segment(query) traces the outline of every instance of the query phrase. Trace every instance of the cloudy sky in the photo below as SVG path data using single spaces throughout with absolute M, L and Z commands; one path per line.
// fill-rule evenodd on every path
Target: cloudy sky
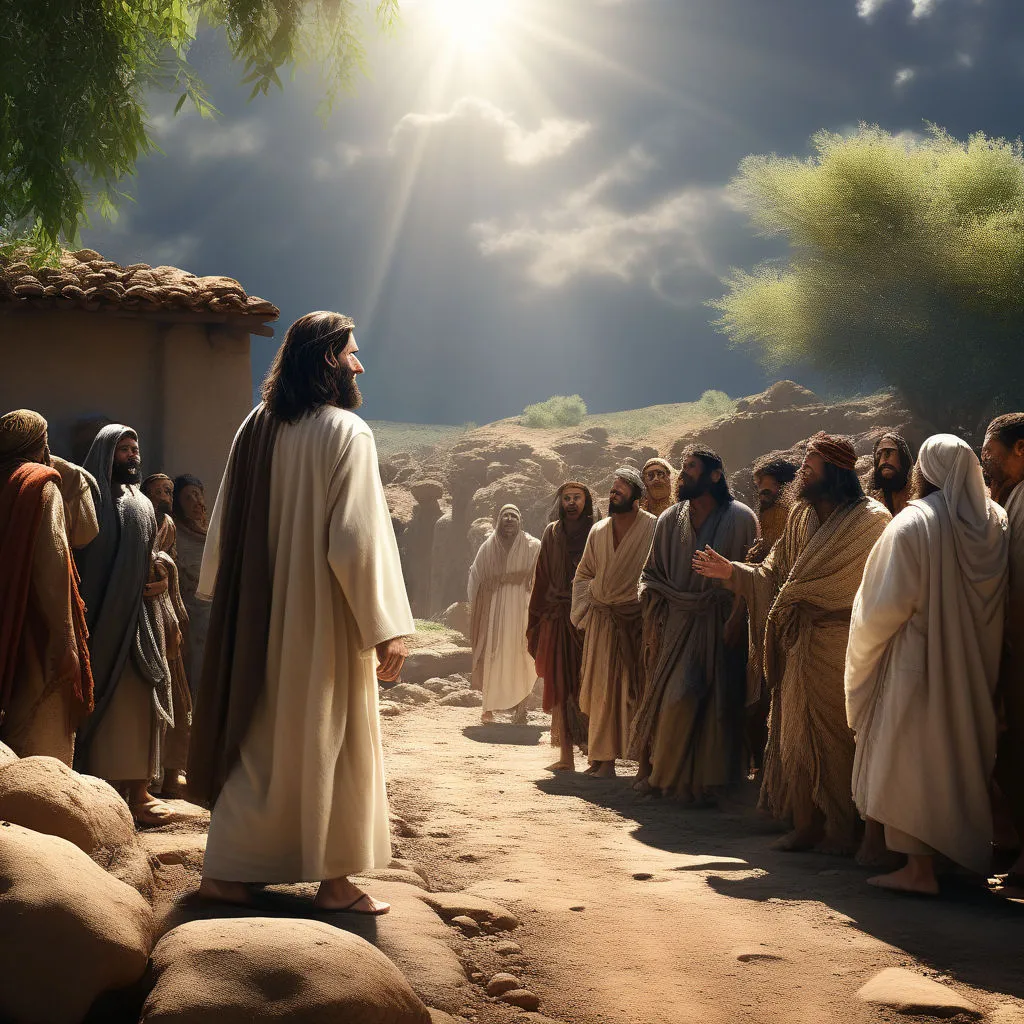
M 398 34 L 369 40 L 371 74 L 324 124 L 316 113 L 322 90 L 314 75 L 301 73 L 279 93 L 251 102 L 216 35 L 201 36 L 193 58 L 223 116 L 212 122 L 153 103 L 153 119 L 163 154 L 144 159 L 118 223 L 85 231 L 84 243 L 123 263 L 173 263 L 197 273 L 230 275 L 283 310 L 276 340 L 254 340 L 254 377 L 260 378 L 287 324 L 310 309 L 335 309 L 354 316 L 367 370 L 363 386 L 369 418 L 442 423 L 487 422 L 554 394 L 581 393 L 593 413 L 695 398 L 710 387 L 741 395 L 763 388 L 767 377 L 751 351 L 733 349 L 709 323 L 724 272 L 776 254 L 730 205 L 725 186 L 745 154 L 806 154 L 808 137 L 818 129 L 847 130 L 864 120 L 898 132 L 936 122 L 960 137 L 975 131 L 1017 137 L 1024 91 L 1024 3 L 1012 0 L 407 0 Z M 796 366 L 789 375 L 827 390 L 829 385 Z

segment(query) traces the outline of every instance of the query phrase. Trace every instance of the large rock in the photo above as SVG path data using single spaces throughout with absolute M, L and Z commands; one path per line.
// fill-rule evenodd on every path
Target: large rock
M 143 1009 L 142 1021 L 169 1024 L 244 1024 L 257 1020 L 287 1020 L 293 1024 L 316 1024 L 333 1019 L 351 1024 L 430 1024 L 429 1012 L 391 961 L 364 939 L 319 921 L 249 917 L 188 922 L 169 931 L 152 951 L 155 983 Z
M 464 892 L 419 893 L 420 898 L 444 920 L 449 922 L 460 916 L 471 918 L 479 924 L 488 924 L 495 930 L 510 931 L 518 927 L 520 923 L 517 917 L 505 908 L 493 901 Z
M 100 993 L 134 984 L 145 972 L 153 941 L 154 921 L 150 906 L 136 891 L 107 873 L 70 841 L 3 821 L 0 825 L 0 936 L 4 937 L 0 968 L 0 1019 L 47 1024 L 78 1024 Z
M 453 692 L 442 698 L 438 701 L 438 705 L 444 707 L 457 707 L 461 708 L 476 707 L 482 707 L 483 703 L 483 695 L 481 691 L 469 689 L 461 689 Z
M 862 1001 L 906 1014 L 939 1017 L 949 1017 L 961 1014 L 978 1017 L 982 1015 L 978 1007 L 951 988 L 902 968 L 888 968 L 877 974 L 858 990 L 857 995 Z
M 150 859 L 138 839 L 132 817 L 125 802 L 109 784 L 92 776 L 78 774 L 57 759 L 33 755 L 0 767 L 0 818 L 39 832 L 60 837 L 74 844 L 101 867 L 148 898 L 153 896 L 154 878 Z
M 407 682 L 401 682 L 391 687 L 387 692 L 389 699 L 400 703 L 417 704 L 426 704 L 434 700 L 436 695 L 425 687 Z
M 457 673 L 468 674 L 472 669 L 472 651 L 468 647 L 437 651 L 429 649 L 417 650 L 406 659 L 401 676 L 403 682 L 420 684 L 430 678 L 441 677 Z
M 440 620 L 443 624 L 467 637 L 469 636 L 471 624 L 471 614 L 469 602 L 462 601 L 451 604 L 442 614 Z
M 18 760 L 18 755 L 6 744 L 0 741 L 0 767 L 8 764 L 14 761 Z

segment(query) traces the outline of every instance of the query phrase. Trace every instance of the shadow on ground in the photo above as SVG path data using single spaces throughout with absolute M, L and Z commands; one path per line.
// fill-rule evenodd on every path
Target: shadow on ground
M 465 737 L 474 741 L 483 743 L 525 746 L 536 746 L 547 730 L 541 726 L 529 725 L 519 725 L 497 722 L 489 725 L 480 724 L 464 727 L 462 732 Z
M 976 987 L 1024 998 L 1024 973 L 1020 966 L 1020 944 L 1024 926 L 1024 901 L 1008 899 L 979 882 L 959 876 L 944 877 L 942 898 L 902 896 L 877 890 L 865 884 L 871 872 L 856 865 L 853 860 L 812 853 L 782 853 L 769 847 L 780 826 L 756 809 L 756 785 L 748 782 L 723 809 L 690 809 L 672 800 L 636 797 L 627 778 L 596 780 L 577 774 L 558 774 L 536 782 L 544 793 L 575 796 L 637 823 L 631 835 L 648 846 L 687 858 L 675 870 L 706 872 L 706 884 L 719 894 L 738 899 L 773 902 L 816 901 L 848 917 L 850 925 Z

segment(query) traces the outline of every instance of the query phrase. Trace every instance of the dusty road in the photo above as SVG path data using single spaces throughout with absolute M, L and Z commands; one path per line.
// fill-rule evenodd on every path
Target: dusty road
M 928 975 L 971 999 L 988 1020 L 1004 1024 L 1024 1019 L 1024 904 L 960 884 L 940 900 L 905 898 L 871 889 L 854 863 L 813 854 L 781 854 L 768 849 L 775 829 L 751 808 L 752 793 L 729 811 L 688 810 L 670 802 L 637 800 L 625 779 L 602 781 L 545 772 L 553 758 L 542 714 L 531 715 L 530 727 L 479 726 L 479 710 L 432 706 L 410 709 L 385 722 L 387 768 L 394 812 L 408 824 L 398 852 L 423 864 L 436 888 L 470 890 L 508 905 L 524 922 L 514 936 L 524 952 L 512 965 L 542 1000 L 541 1013 L 566 1022 L 632 1024 L 894 1020 L 896 1014 L 860 1002 L 855 992 L 884 967 L 903 966 Z M 480 1021 L 506 1019 L 509 1011 L 477 1007 Z M 475 940 L 466 940 L 464 959 L 472 963 Z

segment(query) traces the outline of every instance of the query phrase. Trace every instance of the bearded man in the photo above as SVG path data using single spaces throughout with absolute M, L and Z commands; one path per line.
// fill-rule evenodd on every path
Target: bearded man
M 1024 413 L 1013 413 L 997 417 L 988 425 L 982 449 L 982 463 L 989 481 L 991 497 L 1005 508 L 1008 518 L 1009 540 L 1009 592 L 1003 654 L 997 697 L 1003 728 L 999 737 L 995 776 L 1000 790 L 1008 803 L 1020 844 L 1024 847 Z M 1024 848 L 1010 869 L 1004 884 L 1024 889 Z
M 314 902 L 320 909 L 376 916 L 390 909 L 355 886 L 347 876 L 387 866 L 391 853 L 376 682 L 397 680 L 408 652 L 405 639 L 415 628 L 402 575 L 397 544 L 379 472 L 374 434 L 354 410 L 362 403 L 356 377 L 362 373 L 352 320 L 335 312 L 313 312 L 291 324 L 264 382 L 262 403 L 246 418 L 235 438 L 208 533 L 199 592 L 213 598 L 203 677 L 194 716 L 188 775 L 189 792 L 213 807 L 199 895 L 208 899 L 249 905 L 249 883 L 321 882 Z
M 609 497 L 609 517 L 592 527 L 574 578 L 570 621 L 585 634 L 581 673 L 580 708 L 589 716 L 588 753 L 591 763 L 586 773 L 604 778 L 615 778 L 615 761 L 628 755 L 632 717 L 643 694 L 642 641 L 642 617 L 638 594 L 639 579 L 650 550 L 657 519 L 638 507 L 644 491 L 638 470 L 626 465 L 616 470 Z
M 881 888 L 935 895 L 939 890 L 933 860 L 937 852 L 986 878 L 991 864 L 992 820 L 989 787 L 996 756 L 997 721 L 994 700 L 1002 641 L 1007 575 L 1008 540 L 1006 514 L 987 496 L 981 466 L 968 443 L 944 433 L 925 440 L 914 475 L 916 499 L 888 525 L 869 556 L 853 608 L 845 673 L 848 722 L 857 735 L 852 790 L 860 813 L 883 825 L 888 849 L 908 855 L 905 867 L 867 880 Z
M 726 635 L 730 640 L 736 633 L 746 630 L 748 644 L 746 709 L 744 735 L 746 752 L 745 761 L 756 778 L 763 770 L 770 699 L 763 672 L 763 629 L 758 629 L 752 617 L 748 616 L 745 601 L 738 599 L 726 628 Z M 771 454 L 754 463 L 753 474 L 757 494 L 759 535 L 743 560 L 750 564 L 762 563 L 784 532 L 793 503 L 789 486 L 796 477 L 799 467 L 784 456 Z
M 95 540 L 76 554 L 90 634 L 90 654 L 95 684 L 95 710 L 79 731 L 75 754 L 75 769 L 100 777 L 127 791 L 128 806 L 141 824 L 161 824 L 171 815 L 171 808 L 150 793 L 150 783 L 162 774 L 161 741 L 165 727 L 173 725 L 172 681 L 160 635 L 155 603 L 161 592 L 150 580 L 157 525 L 153 504 L 141 493 L 141 456 L 137 432 L 126 425 L 110 424 L 98 431 L 84 463 L 97 482 L 96 507 L 101 530 Z
M 171 515 L 173 504 L 173 481 L 166 474 L 154 474 L 143 480 L 142 491 L 153 502 L 158 524 L 156 547 L 148 579 L 158 637 L 171 675 L 173 722 L 164 733 L 162 795 L 179 798 L 185 793 L 184 775 L 187 765 L 192 709 L 192 701 L 184 659 L 184 633 L 188 623 L 188 615 L 180 594 L 178 569 L 176 563 L 176 529 Z
M 739 780 L 745 698 L 745 645 L 742 632 L 729 644 L 724 630 L 735 600 L 732 592 L 692 570 L 693 555 L 700 547 L 711 546 L 729 559 L 743 559 L 757 535 L 757 520 L 752 510 L 732 497 L 720 455 L 705 447 L 692 446 L 684 452 L 677 493 L 678 503 L 662 514 L 657 523 L 653 545 L 639 585 L 647 642 L 651 645 L 644 698 L 633 726 L 633 749 L 650 754 L 649 789 L 662 795 L 670 793 L 687 803 L 712 804 L 720 791 Z M 642 757 L 640 776 L 647 766 Z
M 873 452 L 873 470 L 869 495 L 886 506 L 891 515 L 895 516 L 906 507 L 911 499 L 911 476 L 914 465 L 914 457 L 906 440 L 897 431 L 887 431 L 875 440 Z
M 548 770 L 575 772 L 574 746 L 587 751 L 588 721 L 579 706 L 580 676 L 584 636 L 571 623 L 572 582 L 594 522 L 594 510 L 591 492 L 584 484 L 569 480 L 558 489 L 558 519 L 546 527 L 542 538 L 530 603 L 527 632 L 528 650 L 535 663 L 536 674 L 544 681 L 543 709 L 552 715 L 551 742 L 561 750 L 559 758 Z
M 175 560 L 178 568 L 180 590 L 189 620 L 184 632 L 184 659 L 192 696 L 194 703 L 200 678 L 210 615 L 210 601 L 199 596 L 198 591 L 200 574 L 208 527 L 204 485 L 197 477 L 185 474 L 177 477 L 174 482 L 172 512 L 175 528 Z
M 782 538 L 759 566 L 728 560 L 709 547 L 694 554 L 694 570 L 710 578 L 722 580 L 745 600 L 757 634 L 764 634 L 764 674 L 771 692 L 768 741 L 761 790 L 761 805 L 794 827 L 774 847 L 789 851 L 817 848 L 820 852 L 846 854 L 853 849 L 859 819 L 850 794 L 855 741 L 847 723 L 843 682 L 851 610 L 869 553 L 891 518 L 884 506 L 865 495 L 855 471 L 856 454 L 850 440 L 820 432 L 808 442 L 795 503 Z
M 494 722 L 494 711 L 513 709 L 513 723 L 523 724 L 527 721 L 526 702 L 538 678 L 526 642 L 529 606 L 540 542 L 522 529 L 521 513 L 515 505 L 507 504 L 498 511 L 492 533 L 479 549 L 470 568 L 468 594 L 471 610 L 471 641 L 473 653 L 472 687 L 483 692 L 482 723 Z
M 59 475 L 49 464 L 46 419 L 31 410 L 18 410 L 0 417 L 0 738 L 20 756 L 49 755 L 71 766 L 77 723 L 92 710 L 93 686 L 87 643 L 85 609 L 79 593 L 78 578 L 69 545 Z
M 656 457 L 646 462 L 641 472 L 645 493 L 640 506 L 645 511 L 657 517 L 673 504 L 672 487 L 673 468 L 666 460 Z

